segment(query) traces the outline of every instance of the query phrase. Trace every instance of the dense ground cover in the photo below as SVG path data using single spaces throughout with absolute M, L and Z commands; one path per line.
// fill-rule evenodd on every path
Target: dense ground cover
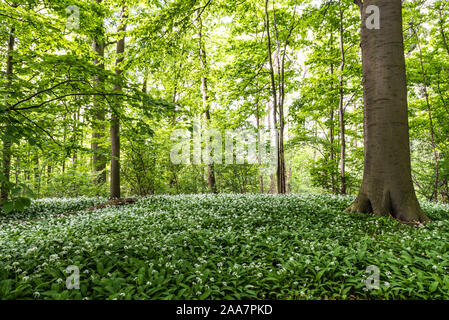
M 449 206 L 424 203 L 425 212 L 435 221 L 425 226 L 417 227 L 406 226 L 390 219 L 378 219 L 364 214 L 348 214 L 341 212 L 352 202 L 353 198 L 324 195 L 292 195 L 284 196 L 262 195 L 196 195 L 192 196 L 157 196 L 138 200 L 136 204 L 87 212 L 82 211 L 105 200 L 84 198 L 63 200 L 53 199 L 36 201 L 23 213 L 0 216 L 0 299 L 273 299 L 372 299 L 449 298 Z M 368 290 L 365 285 L 366 267 L 376 265 L 380 271 L 380 289 Z M 68 275 L 65 271 L 70 264 L 80 268 L 80 290 L 66 290 L 66 280 Z

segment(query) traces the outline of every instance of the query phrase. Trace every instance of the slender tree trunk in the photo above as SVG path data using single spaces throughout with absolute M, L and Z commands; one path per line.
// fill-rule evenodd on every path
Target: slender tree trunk
M 267 117 L 267 124 L 268 130 L 270 133 L 270 139 L 271 139 L 271 133 L 272 125 L 274 125 L 274 121 L 272 122 L 271 116 L 273 111 L 272 102 L 271 104 L 269 100 L 267 103 L 267 105 L 268 113 L 266 119 Z M 276 185 L 275 176 L 273 172 L 270 175 L 270 186 L 268 192 L 270 194 L 272 194 L 276 193 Z M 275 148 L 277 153 L 277 144 L 276 145 Z M 270 140 L 270 146 L 272 142 L 271 140 Z M 273 117 L 275 117 L 275 116 L 273 113 Z M 278 140 L 274 141 L 277 143 L 277 141 Z
M 444 29 L 444 20 L 443 18 L 442 7 L 438 8 L 439 16 L 440 20 L 439 18 L 440 35 L 441 34 L 444 47 L 445 48 L 448 55 L 449 55 L 449 47 L 446 35 Z
M 201 85 L 202 99 L 205 119 L 207 128 L 209 127 L 211 120 L 209 99 L 207 69 L 208 69 L 207 62 L 207 56 L 205 48 L 203 43 L 202 28 L 202 21 L 199 15 L 199 10 L 198 13 L 198 25 L 199 23 L 198 40 L 200 63 L 202 72 L 201 81 Z M 209 191 L 213 193 L 217 193 L 216 185 L 216 181 L 214 165 L 211 160 L 207 164 L 207 175 Z M 206 141 L 206 149 L 208 153 L 209 153 L 209 143 L 208 138 Z M 212 155 L 208 154 L 208 158 L 210 159 Z
M 260 119 L 259 100 L 259 95 L 257 96 L 256 107 L 256 119 L 258 146 L 258 154 L 259 174 L 259 191 L 262 195 L 264 192 L 264 185 L 263 176 L 261 170 L 261 164 L 262 166 L 261 157 L 261 146 L 260 127 Z
M 271 194 L 275 194 L 276 192 L 276 182 L 274 174 L 271 174 L 270 177 L 270 186 L 269 193 Z
M 9 186 L 11 166 L 11 149 L 12 145 L 11 140 L 9 136 L 9 131 L 7 125 L 4 133 L 3 140 L 2 163 L 2 169 L 3 177 L 5 181 L 1 184 L 1 188 L 0 195 L 1 201 L 7 201 L 9 194 Z M 15 43 L 15 29 L 13 25 L 10 30 L 8 42 L 7 61 L 6 65 L 6 69 L 7 85 L 11 86 L 13 71 L 14 64 L 13 59 L 13 54 Z
M 37 198 L 41 197 L 40 196 L 40 180 L 39 155 L 38 150 L 36 150 L 34 156 L 33 155 L 34 169 L 34 186 L 36 193 Z
M 75 147 L 73 151 L 72 157 L 72 161 L 73 167 L 75 170 L 77 167 L 78 154 L 77 149 L 76 147 L 79 141 L 78 140 L 79 138 L 77 134 L 78 132 L 78 123 L 80 118 L 79 115 L 79 110 L 74 113 L 74 123 L 72 139 L 73 146 Z
M 334 73 L 334 65 L 332 62 L 331 67 L 331 76 L 332 78 L 331 93 L 330 114 L 329 140 L 330 144 L 330 160 L 332 165 L 331 176 L 331 188 L 333 193 L 337 193 L 336 186 L 335 187 L 334 165 L 335 158 L 334 141 L 334 112 L 335 114 L 334 105 L 334 99 L 333 95 L 334 91 L 334 83 L 333 79 Z M 331 39 L 331 43 L 332 45 L 332 41 Z
M 67 128 L 66 124 L 67 114 L 64 114 L 63 119 L 63 123 L 65 124 L 63 127 L 63 145 L 67 144 L 66 143 L 67 135 Z M 64 182 L 65 169 L 66 161 L 66 154 L 64 153 L 63 152 L 62 157 L 61 171 L 62 173 L 62 182 Z
M 444 182 L 445 188 L 446 186 L 445 190 L 446 189 L 443 195 L 443 199 L 445 199 L 446 203 L 449 203 L 449 180 L 447 177 L 446 180 Z
M 340 1 L 340 48 L 341 58 L 340 73 L 339 96 L 339 112 L 340 134 L 340 142 L 341 146 L 340 155 L 340 179 L 341 183 L 340 192 L 342 194 L 346 194 L 346 188 L 345 161 L 346 150 L 345 129 L 345 117 L 344 94 L 344 78 L 343 74 L 345 67 L 345 60 L 344 37 L 344 27 L 343 23 L 344 15 L 344 11 L 341 6 L 342 6 Z
M 15 164 L 15 184 L 18 184 L 19 182 L 19 178 L 21 170 L 19 169 L 21 168 L 19 159 L 16 159 Z
M 50 184 L 51 177 L 52 171 L 52 167 L 49 163 L 47 166 L 47 177 L 46 181 L 47 189 Z
M 270 69 L 271 90 L 273 103 L 273 120 L 275 132 L 276 139 L 277 161 L 277 189 L 278 193 L 285 193 L 284 190 L 282 180 L 283 175 L 282 174 L 281 152 L 280 141 L 280 133 L 278 130 L 277 126 L 278 98 L 275 79 L 275 75 L 273 61 L 272 47 L 270 28 L 270 19 L 268 9 L 269 0 L 265 0 L 265 18 L 267 37 L 267 41 L 268 57 Z
M 284 140 L 285 122 L 284 111 L 285 89 L 284 81 L 285 61 L 286 50 L 288 39 L 287 37 L 284 47 L 283 55 L 282 60 L 280 56 L 281 54 L 281 49 L 278 32 L 276 18 L 275 1 L 273 0 L 273 21 L 275 33 L 277 49 L 275 54 L 276 58 L 277 73 L 278 81 L 278 97 L 279 125 L 279 137 L 278 174 L 278 192 L 282 194 L 286 194 L 286 168 L 285 163 Z
M 430 221 L 421 208 L 417 199 L 412 181 L 411 170 L 409 131 L 408 120 L 406 79 L 402 24 L 402 0 L 365 0 L 355 2 L 360 5 L 362 18 L 361 42 L 364 86 L 364 134 L 365 156 L 363 182 L 358 196 L 352 206 L 346 211 L 353 212 L 374 213 L 375 216 L 390 216 L 408 222 L 414 221 L 425 222 Z M 366 23 L 368 14 L 366 8 L 371 5 L 376 5 L 380 10 L 380 29 L 368 29 Z
M 105 119 L 105 112 L 103 104 L 103 98 L 100 96 L 95 96 L 93 103 L 94 118 L 91 149 L 93 154 L 92 159 L 92 163 L 94 174 L 93 183 L 97 185 L 102 184 L 106 182 L 106 165 L 105 148 L 102 142 L 105 135 L 105 127 L 104 123 Z M 92 47 L 96 55 L 95 57 L 94 64 L 99 70 L 99 75 L 94 77 L 94 89 L 101 91 L 104 89 L 104 79 L 101 73 L 104 71 L 105 67 L 103 60 L 105 55 L 105 40 L 103 22 L 100 27 L 101 32 L 93 41 Z M 96 0 L 99 5 L 103 0 Z
M 440 85 L 441 85 L 441 81 L 440 76 L 441 72 L 439 72 L 438 75 L 437 86 L 437 90 L 442 103 L 445 110 L 448 115 L 449 115 L 449 107 L 445 99 Z M 444 73 L 444 67 L 442 64 L 442 70 Z
M 176 105 L 178 98 L 178 87 L 179 75 L 180 71 L 180 69 L 175 77 L 175 85 L 173 91 L 172 99 L 173 107 L 173 113 L 171 121 L 171 126 L 174 128 L 176 124 Z M 175 187 L 177 190 L 177 181 L 178 183 L 176 168 L 174 164 L 170 161 L 170 166 L 171 176 L 170 181 L 169 183 L 170 187 Z M 182 64 L 181 65 L 180 63 L 179 67 L 181 70 Z
M 119 109 L 120 107 L 118 102 L 112 112 L 110 129 L 111 145 L 111 162 L 110 185 L 110 199 L 117 199 L 121 198 L 120 179 L 120 130 Z M 116 62 L 116 70 L 115 72 L 118 79 L 123 72 L 121 64 L 123 61 L 123 55 L 125 51 L 125 36 L 123 35 L 117 42 L 116 52 L 118 56 Z M 121 15 L 121 24 L 118 30 L 119 33 L 126 32 L 127 6 L 123 4 Z M 122 92 L 122 88 L 120 84 L 114 84 L 114 91 Z

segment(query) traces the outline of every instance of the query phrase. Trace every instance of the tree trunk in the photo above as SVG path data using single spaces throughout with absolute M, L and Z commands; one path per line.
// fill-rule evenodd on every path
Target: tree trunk
M 178 100 L 178 87 L 179 75 L 182 64 L 180 64 L 179 67 L 180 68 L 176 74 L 175 79 L 175 85 L 173 91 L 172 99 L 173 107 L 173 113 L 171 121 L 171 126 L 174 128 L 176 125 L 176 104 Z M 169 185 L 177 190 L 177 186 L 178 182 L 177 173 L 175 165 L 170 161 L 169 160 L 171 175 Z
M 402 0 L 366 0 L 358 2 L 360 6 L 362 18 L 361 43 L 362 53 L 364 88 L 364 134 L 365 156 L 363 182 L 358 196 L 352 206 L 346 211 L 353 212 L 372 213 L 376 216 L 390 216 L 408 222 L 414 221 L 425 222 L 430 221 L 421 208 L 417 199 L 412 181 L 411 170 L 407 99 L 406 77 L 402 25 Z M 367 13 L 366 7 L 373 5 L 380 7 L 380 29 L 368 29 L 366 25 Z
M 49 163 L 47 166 L 47 177 L 46 181 L 47 189 L 50 184 L 52 172 L 52 167 Z
M 72 156 L 72 165 L 74 170 L 78 169 L 77 168 L 78 156 L 77 147 L 79 138 L 77 134 L 78 132 L 78 123 L 80 119 L 80 114 L 79 109 L 74 113 L 73 118 L 74 122 L 72 140 L 72 144 L 74 148 Z M 82 143 L 81 143 L 78 145 L 82 145 Z
M 202 31 L 202 22 L 198 12 L 197 11 L 199 28 L 198 35 L 198 41 L 200 61 L 201 68 L 202 72 L 201 81 L 201 85 L 202 99 L 205 119 L 207 128 L 209 127 L 211 120 L 210 111 L 209 96 L 208 89 L 207 66 L 207 57 L 203 42 Z M 214 165 L 211 160 L 207 165 L 207 171 L 208 183 L 209 191 L 213 193 L 217 193 L 216 186 L 216 179 L 215 174 Z M 207 152 L 209 152 L 209 143 L 208 138 L 205 143 Z M 208 157 L 210 160 L 211 156 L 209 153 Z
M 273 109 L 272 105 L 269 100 L 267 103 L 268 114 L 267 117 L 268 130 L 270 133 L 271 135 L 272 123 L 274 126 L 274 121 L 273 119 L 273 124 L 270 116 L 272 113 Z M 275 180 L 274 173 L 271 173 L 270 176 L 270 186 L 268 192 L 269 194 L 273 194 L 276 193 L 276 185 Z M 273 112 L 273 117 L 275 120 L 275 115 Z M 275 147 L 277 153 L 277 144 Z M 271 146 L 271 142 L 270 140 L 270 144 Z
M 344 78 L 343 74 L 345 67 L 345 60 L 344 37 L 344 27 L 343 23 L 344 15 L 344 11 L 341 7 L 342 5 L 340 1 L 340 50 L 341 58 L 340 73 L 339 96 L 339 111 L 340 133 L 340 142 L 341 146 L 340 153 L 340 180 L 341 184 L 340 191 L 341 194 L 346 194 L 346 188 L 345 161 L 346 150 L 345 131 L 345 117 L 344 94 Z
M 442 7 L 440 7 L 438 8 L 439 16 L 439 24 L 440 34 L 441 34 L 444 47 L 445 48 L 448 55 L 449 55 L 449 47 L 446 35 L 444 29 L 444 20 L 443 16 Z
M 260 124 L 260 120 L 259 99 L 259 95 L 257 96 L 256 107 L 256 120 L 258 145 L 258 155 L 259 175 L 259 191 L 262 195 L 264 192 L 264 184 L 263 177 L 261 169 L 262 169 L 261 148 Z
M 265 18 L 267 37 L 267 41 L 268 57 L 270 69 L 271 90 L 273 102 L 273 119 L 275 131 L 276 140 L 277 160 L 277 189 L 278 193 L 285 193 L 284 187 L 285 185 L 285 175 L 283 175 L 283 165 L 282 161 L 283 151 L 281 145 L 281 137 L 277 127 L 278 98 L 276 86 L 274 68 L 272 55 L 272 47 L 270 28 L 270 20 L 268 12 L 268 8 L 269 0 L 265 0 Z M 283 132 L 282 127 L 280 127 L 281 133 Z M 280 117 L 282 116 L 280 112 Z M 278 63 L 279 65 L 279 58 Z
M 121 198 L 120 181 L 120 124 L 118 108 L 120 107 L 118 102 L 115 107 L 117 109 L 112 111 L 110 130 L 111 144 L 111 161 L 110 184 L 110 199 L 117 199 Z M 118 56 L 116 62 L 116 71 L 114 71 L 119 79 L 123 71 L 121 68 L 121 64 L 123 61 L 123 54 L 125 50 L 125 36 L 123 35 L 117 42 L 116 52 Z M 121 25 L 119 28 L 118 32 L 122 33 L 126 31 L 127 8 L 125 4 L 122 8 L 121 17 Z M 114 91 L 122 92 L 122 88 L 120 84 L 114 84 Z
M 105 118 L 105 112 L 103 104 L 103 98 L 100 96 L 95 96 L 93 102 L 94 118 L 91 149 L 93 154 L 92 159 L 92 163 L 94 176 L 93 183 L 97 185 L 102 184 L 106 182 L 106 159 L 104 155 L 104 145 L 102 144 L 105 134 L 105 128 L 104 124 Z M 103 60 L 105 53 L 104 28 L 102 23 L 100 28 L 101 32 L 93 41 L 92 47 L 96 55 L 94 63 L 99 70 L 99 75 L 94 77 L 94 89 L 101 91 L 104 89 L 104 79 L 101 73 L 105 68 Z M 99 5 L 103 0 L 96 0 Z
M 333 193 L 337 193 L 336 186 L 335 187 L 334 166 L 335 157 L 334 144 L 334 111 L 334 99 L 333 95 L 334 91 L 334 85 L 333 81 L 334 75 L 334 65 L 332 62 L 331 67 L 331 77 L 332 81 L 331 86 L 331 93 L 330 114 L 329 139 L 330 145 L 330 160 L 332 167 L 332 169 L 330 173 L 331 181 L 331 189 Z M 331 46 L 332 44 L 332 35 L 331 37 Z
M 1 188 L 0 195 L 1 201 L 7 200 L 9 195 L 9 186 L 11 166 L 11 148 L 12 144 L 9 135 L 9 131 L 6 126 L 3 138 L 2 164 L 2 169 L 3 177 L 5 181 L 1 184 Z M 14 64 L 12 54 L 14 49 L 15 43 L 15 28 L 11 27 L 9 35 L 7 56 L 6 71 L 7 82 L 9 86 L 11 85 L 13 72 L 13 68 Z
M 34 167 L 34 188 L 36 193 L 36 197 L 39 198 L 40 196 L 40 172 L 39 153 L 38 151 L 37 148 L 33 157 Z

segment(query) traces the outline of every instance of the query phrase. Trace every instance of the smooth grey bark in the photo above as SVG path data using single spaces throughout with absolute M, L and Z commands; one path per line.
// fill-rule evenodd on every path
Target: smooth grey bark
M 284 113 L 285 91 L 285 64 L 286 50 L 288 42 L 288 38 L 290 37 L 292 30 L 290 30 L 290 33 L 287 38 L 283 49 L 282 60 L 281 57 L 281 49 L 278 32 L 276 16 L 275 1 L 273 0 L 273 22 L 275 33 L 276 42 L 277 50 L 276 52 L 278 85 L 278 100 L 279 122 L 279 135 L 278 133 L 279 140 L 278 147 L 279 145 L 278 158 L 278 192 L 284 195 L 287 191 L 286 182 L 286 170 L 285 161 L 284 142 L 285 120 Z
M 202 100 L 204 112 L 204 116 L 207 127 L 209 127 L 211 120 L 208 85 L 207 68 L 207 54 L 204 45 L 203 41 L 202 28 L 202 21 L 200 16 L 200 12 L 198 10 L 197 14 L 198 26 L 198 46 L 199 50 L 200 64 L 202 72 L 201 81 L 201 86 Z M 208 185 L 209 191 L 213 193 L 217 193 L 216 184 L 216 180 L 214 164 L 210 160 L 207 164 L 207 175 Z M 209 153 L 209 141 L 206 141 L 206 149 Z
M 7 129 L 4 135 L 3 139 L 2 162 L 2 170 L 3 176 L 5 180 L 1 185 L 0 195 L 0 199 L 3 201 L 7 200 L 9 195 L 9 186 L 11 167 L 11 149 L 12 145 Z M 13 71 L 14 64 L 13 59 L 13 54 L 15 43 L 15 28 L 16 27 L 12 26 L 9 33 L 7 54 L 6 71 L 7 85 L 11 86 Z
M 91 148 L 93 153 L 92 158 L 92 163 L 94 176 L 93 183 L 98 185 L 106 182 L 106 165 L 105 148 L 102 142 L 105 135 L 105 127 L 104 123 L 105 119 L 105 112 L 103 104 L 103 98 L 100 96 L 95 96 L 93 103 L 94 118 L 92 138 Z M 100 72 L 104 72 L 105 66 L 103 61 L 105 54 L 105 39 L 103 23 L 100 27 L 100 34 L 95 37 L 92 44 L 92 49 L 96 55 L 95 57 L 94 64 L 99 70 L 99 75 L 94 76 L 94 88 L 98 90 L 104 90 L 104 79 Z M 99 5 L 103 0 L 96 0 Z
M 344 78 L 343 74 L 345 67 L 345 59 L 344 36 L 344 27 L 343 23 L 344 15 L 344 11 L 341 7 L 342 5 L 340 0 L 340 49 L 341 59 L 340 72 L 339 95 L 339 112 L 340 134 L 340 193 L 342 194 L 346 194 L 346 176 L 345 172 L 346 162 L 346 144 L 345 121 L 344 91 Z
M 34 175 L 34 181 L 33 181 L 36 194 L 37 198 L 41 197 L 40 196 L 40 184 L 41 186 L 40 171 L 39 152 L 38 150 L 35 150 L 35 152 L 33 156 L 34 168 L 33 167 Z
M 267 40 L 268 58 L 270 70 L 269 71 L 270 75 L 271 91 L 273 103 L 273 120 L 275 128 L 276 143 L 275 148 L 277 152 L 277 167 L 276 171 L 277 185 L 277 192 L 281 194 L 285 192 L 285 166 L 283 160 L 283 110 L 281 111 L 279 107 L 278 96 L 278 91 L 276 87 L 275 73 L 274 68 L 272 48 L 272 44 L 270 28 L 270 19 L 268 9 L 269 0 L 265 0 L 265 20 L 267 36 Z M 280 123 L 279 128 L 277 128 L 277 114 L 279 111 Z M 279 51 L 277 52 L 278 58 L 278 68 L 280 63 L 279 58 Z M 278 69 L 278 78 L 280 77 L 280 73 Z M 279 84 L 280 84 L 280 79 L 278 80 Z
M 405 222 L 426 222 L 430 220 L 422 210 L 417 199 L 412 181 L 411 168 L 406 79 L 402 23 L 402 0 L 363 0 L 365 1 L 354 1 L 360 5 L 362 20 L 361 37 L 364 95 L 364 137 L 365 155 L 363 182 L 358 196 L 352 206 L 346 210 L 352 212 L 372 213 L 376 216 L 391 216 Z M 367 7 L 371 5 L 377 5 L 380 10 L 380 29 L 368 29 L 366 25 L 367 15 Z
M 331 91 L 332 101 L 330 104 L 330 113 L 329 117 L 330 121 L 329 132 L 330 154 L 330 161 L 332 165 L 332 169 L 330 173 L 331 183 L 331 189 L 333 193 L 337 193 L 337 190 L 335 185 L 335 181 L 334 170 L 333 170 L 335 158 L 334 141 L 335 141 L 334 132 L 335 131 L 334 124 L 335 110 L 333 100 L 334 84 L 332 79 L 331 86 Z M 330 71 L 331 73 L 331 77 L 333 80 L 334 74 L 334 65 L 332 62 Z M 331 46 L 332 44 L 332 33 L 331 35 Z
M 118 109 L 112 111 L 110 128 L 111 148 L 111 161 L 110 184 L 110 199 L 117 199 L 121 198 L 120 179 L 120 121 L 118 111 L 119 105 L 117 102 L 116 108 Z M 123 54 L 125 51 L 125 37 L 124 35 L 117 41 L 116 52 L 117 54 L 115 74 L 119 78 L 123 71 L 121 68 L 121 64 L 123 61 Z M 126 31 L 127 6 L 123 5 L 121 13 L 121 24 L 118 30 L 119 34 Z M 122 87 L 118 84 L 114 84 L 114 91 L 122 92 Z
M 256 118 L 257 136 L 258 142 L 257 140 L 258 148 L 258 160 L 259 170 L 261 170 L 261 146 L 260 127 L 260 119 L 259 100 L 260 98 L 258 94 L 257 96 L 256 105 Z M 264 192 L 264 183 L 263 176 L 260 171 L 259 178 L 259 191 L 262 195 Z

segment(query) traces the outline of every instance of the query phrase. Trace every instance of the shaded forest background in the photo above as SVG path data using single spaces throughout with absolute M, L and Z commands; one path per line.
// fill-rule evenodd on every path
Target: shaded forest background
M 360 42 L 360 9 L 350 0 L 313 1 L 287 0 L 206 1 L 194 0 L 170 1 L 62 1 L 19 0 L 0 3 L 0 100 L 2 201 L 7 208 L 22 208 L 32 198 L 94 196 L 116 197 L 138 195 L 218 192 L 253 193 L 298 193 L 307 192 L 355 194 L 360 186 L 363 172 L 363 99 Z M 449 202 L 449 4 L 445 1 L 409 1 L 403 3 L 405 50 L 407 72 L 413 179 L 419 198 Z M 265 165 L 250 164 L 240 165 L 175 165 L 170 161 L 171 131 L 182 128 L 192 131 L 195 122 L 200 122 L 204 128 L 266 130 L 277 127 L 279 134 L 277 147 L 280 155 L 277 170 Z

